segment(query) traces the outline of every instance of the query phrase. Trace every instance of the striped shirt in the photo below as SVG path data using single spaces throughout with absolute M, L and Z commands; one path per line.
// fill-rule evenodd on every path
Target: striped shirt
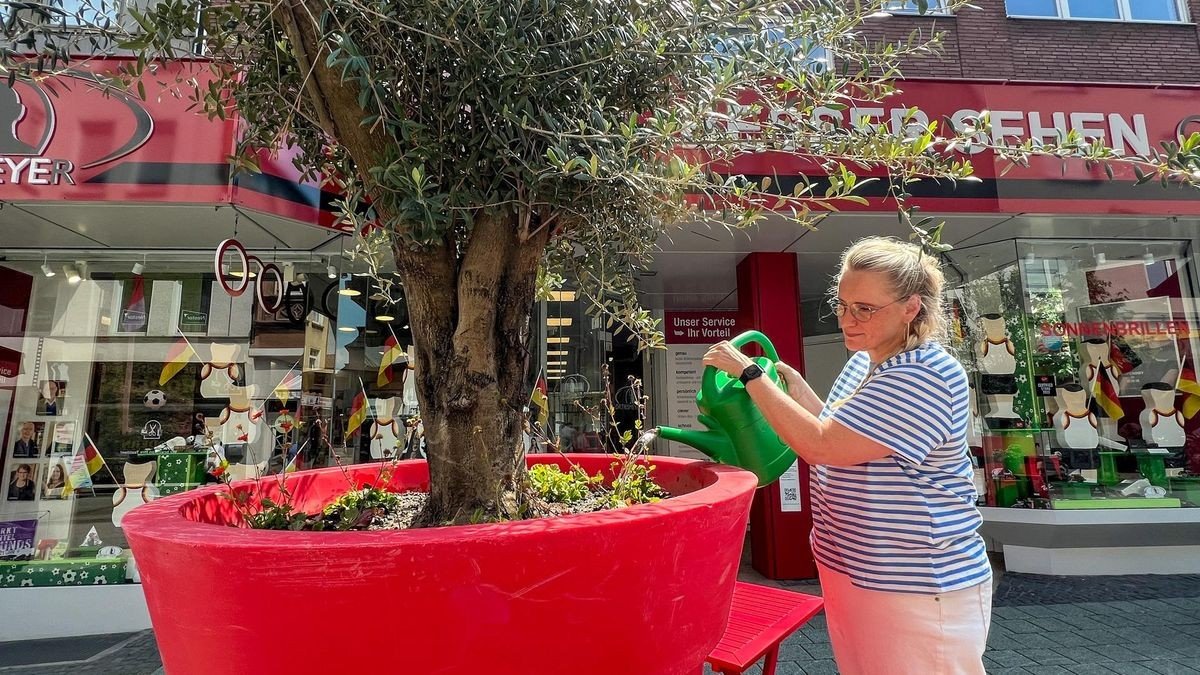
M 819 563 L 849 576 L 857 586 L 874 590 L 934 594 L 971 587 L 991 578 L 984 542 L 977 531 L 981 523 L 973 480 L 973 465 L 965 442 L 969 417 L 968 382 L 964 368 L 938 344 L 929 342 L 884 361 L 873 373 L 867 352 L 858 352 L 849 360 L 835 383 L 820 418 L 832 418 L 852 430 L 891 449 L 889 456 L 854 466 L 815 466 L 811 472 L 813 511 L 812 548 Z

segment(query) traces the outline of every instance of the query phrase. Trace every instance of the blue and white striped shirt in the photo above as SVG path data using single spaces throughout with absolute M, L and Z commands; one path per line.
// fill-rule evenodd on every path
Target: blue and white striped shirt
M 977 531 L 982 520 L 977 508 L 972 465 L 965 439 L 969 417 L 968 378 L 960 363 L 933 341 L 887 359 L 871 374 L 869 354 L 859 351 L 849 360 L 835 383 L 821 415 L 893 450 L 889 456 L 851 467 L 817 466 L 811 471 L 813 510 L 812 548 L 820 564 L 849 576 L 860 587 L 876 590 L 933 594 L 971 587 L 991 578 L 984 542 Z

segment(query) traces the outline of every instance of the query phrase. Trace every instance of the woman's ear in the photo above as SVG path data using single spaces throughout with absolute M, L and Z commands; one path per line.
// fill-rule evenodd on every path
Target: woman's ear
M 912 294 L 907 300 L 905 304 L 905 317 L 906 323 L 912 323 L 920 314 L 922 307 L 921 296 L 918 294 Z

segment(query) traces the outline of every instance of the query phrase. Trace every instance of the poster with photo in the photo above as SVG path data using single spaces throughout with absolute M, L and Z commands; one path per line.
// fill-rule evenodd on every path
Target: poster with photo
M 36 410 L 36 415 L 54 417 L 64 414 L 67 383 L 63 380 L 42 380 L 38 386 L 38 400 Z
M 32 421 L 27 420 L 16 425 L 16 433 L 11 449 L 13 458 L 19 459 L 40 457 L 40 452 L 44 439 L 46 422 Z
M 65 454 L 73 454 L 76 447 L 76 423 L 72 421 L 55 422 L 52 438 L 47 453 L 50 456 Z
M 42 499 L 62 499 L 66 480 L 70 467 L 71 455 L 67 454 L 54 455 L 45 468 L 46 476 L 42 486 Z
M 34 501 L 37 493 L 38 464 L 33 463 L 16 463 L 9 473 L 8 480 L 7 501 Z

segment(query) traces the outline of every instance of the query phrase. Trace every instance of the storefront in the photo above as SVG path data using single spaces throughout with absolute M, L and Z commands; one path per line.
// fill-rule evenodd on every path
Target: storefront
M 0 520 L 0 604 L 29 611 L 0 613 L 0 635 L 13 639 L 135 630 L 148 626 L 136 568 L 121 529 L 123 514 L 144 502 L 230 477 L 253 477 L 298 468 L 423 455 L 409 344 L 411 335 L 401 287 L 392 288 L 385 299 L 363 265 L 343 256 L 344 234 L 334 227 L 330 193 L 298 181 L 287 157 L 262 157 L 263 175 L 232 176 L 227 166 L 238 122 L 207 119 L 187 110 L 188 101 L 165 96 L 144 100 L 101 93 L 85 69 L 60 82 L 0 86 L 1 110 L 15 115 L 0 126 L 13 131 L 0 162 Z M 170 75 L 205 77 L 206 65 L 173 65 Z M 87 68 L 113 68 L 115 61 L 93 61 Z
M 988 541 L 1010 570 L 1052 574 L 1200 573 L 1200 415 L 1195 360 L 1198 354 L 1195 249 L 1200 242 L 1200 200 L 1192 193 L 1153 184 L 1133 187 L 1133 172 L 1120 168 L 1111 183 L 1101 169 L 1043 159 L 1010 171 L 989 156 L 969 149 L 979 181 L 916 185 L 910 190 L 925 214 L 947 223 L 943 240 L 955 247 L 944 259 L 955 328 L 950 342 L 973 378 L 972 423 L 969 433 Z M 800 304 L 805 367 L 817 391 L 827 391 L 847 357 L 826 303 L 841 251 L 863 235 L 909 236 L 878 191 L 864 207 L 849 205 L 812 232 L 772 219 L 748 237 L 697 227 L 673 232 L 646 285 L 645 299 L 663 314 L 670 344 L 682 312 L 692 311 L 710 322 L 725 316 L 737 319 L 739 330 L 763 326 L 747 318 L 747 280 L 751 299 L 764 288 L 791 283 L 787 275 L 758 279 L 738 271 L 754 255 L 792 255 L 799 292 L 774 299 L 771 308 Z M 1194 112 L 1200 89 L 1018 83 L 910 81 L 892 104 L 825 113 L 832 124 L 898 124 L 911 107 L 923 118 L 959 121 L 990 110 L 993 140 L 1051 139 L 1072 129 L 1131 152 L 1145 153 L 1179 133 L 1198 130 Z M 680 373 L 696 374 L 702 350 L 686 345 L 688 335 L 678 335 L 652 367 L 655 399 L 659 422 L 675 425 L 694 423 L 694 413 L 671 386 Z M 782 482 L 771 490 L 778 547 L 804 548 L 806 534 L 783 506 L 796 507 L 795 487 Z M 813 166 L 793 159 L 745 158 L 737 168 L 751 175 L 773 175 L 786 191 L 801 173 L 819 181 Z

